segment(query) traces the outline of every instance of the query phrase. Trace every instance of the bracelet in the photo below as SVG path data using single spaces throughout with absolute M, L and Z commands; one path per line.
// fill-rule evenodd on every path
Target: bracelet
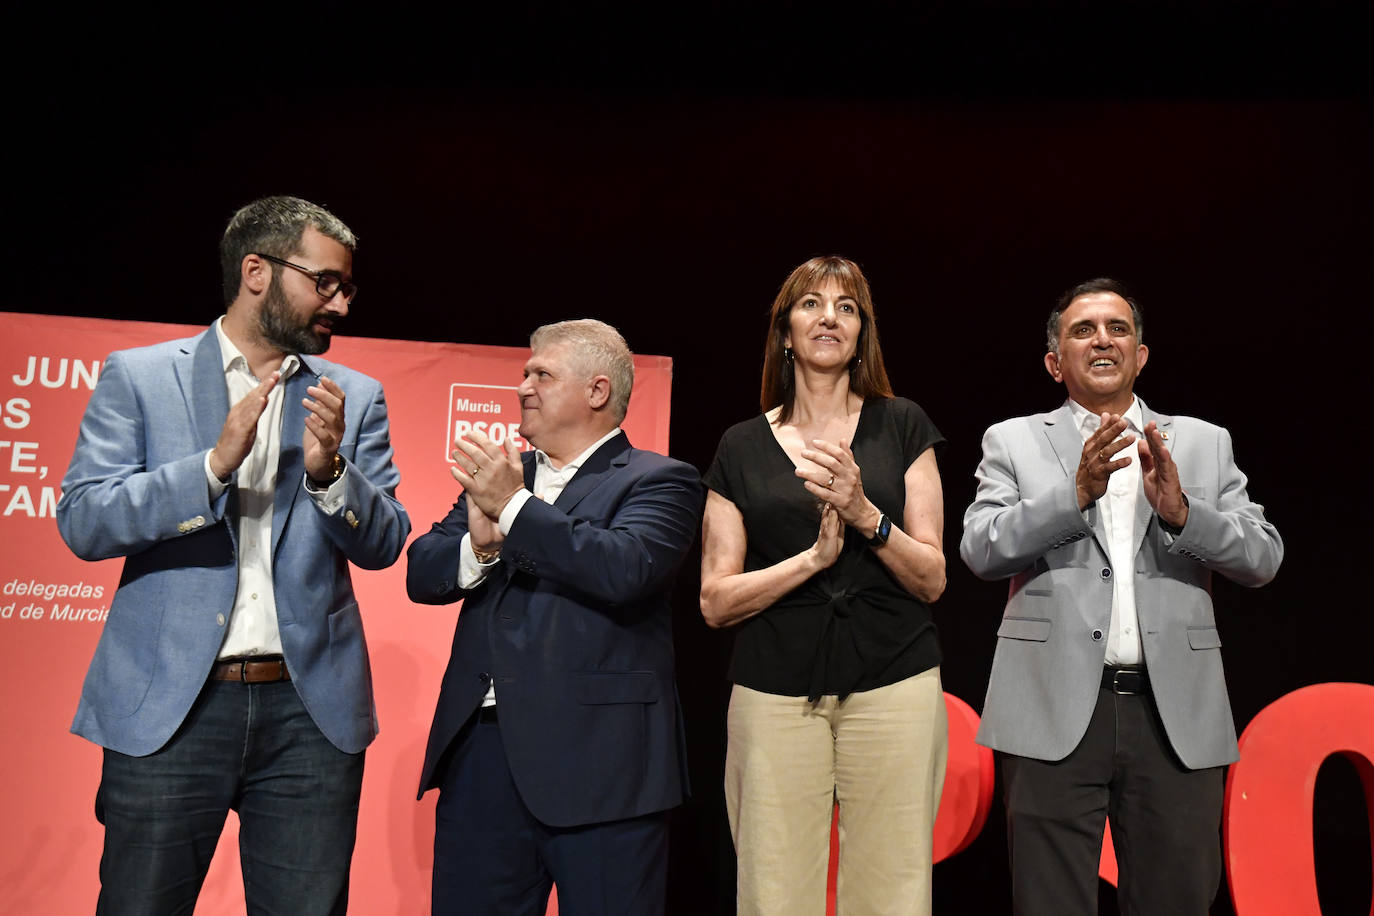
M 486 565 L 495 561 L 499 556 L 501 552 L 501 546 L 497 545 L 494 549 L 488 550 L 479 549 L 476 545 L 469 543 L 473 553 L 479 564 Z

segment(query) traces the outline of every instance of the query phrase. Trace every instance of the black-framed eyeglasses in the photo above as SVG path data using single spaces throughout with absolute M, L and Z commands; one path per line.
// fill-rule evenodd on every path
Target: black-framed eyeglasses
M 345 301 L 351 302 L 358 290 L 357 284 L 349 279 L 345 279 L 336 272 L 328 270 L 322 271 L 315 271 L 281 258 L 255 251 L 255 255 L 271 262 L 294 269 L 315 280 L 317 294 L 327 301 L 342 292 Z

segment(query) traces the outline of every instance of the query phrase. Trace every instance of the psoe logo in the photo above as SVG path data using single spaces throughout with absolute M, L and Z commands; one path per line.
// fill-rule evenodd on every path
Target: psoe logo
M 533 447 L 519 435 L 520 407 L 516 386 L 455 383 L 450 386 L 447 438 L 445 442 L 445 459 L 453 464 L 451 453 L 454 441 L 474 431 L 481 431 L 501 446 L 510 438 L 521 451 L 528 451 Z

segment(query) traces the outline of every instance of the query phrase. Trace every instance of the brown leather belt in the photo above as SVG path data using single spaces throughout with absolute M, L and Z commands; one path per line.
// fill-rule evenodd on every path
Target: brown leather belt
M 213 666 L 209 677 L 213 680 L 228 681 L 237 681 L 245 683 L 266 683 L 290 680 L 290 674 L 282 656 L 261 656 L 220 660 Z

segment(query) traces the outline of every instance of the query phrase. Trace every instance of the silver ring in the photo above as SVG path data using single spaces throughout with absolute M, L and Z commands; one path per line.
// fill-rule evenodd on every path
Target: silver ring
M 835 478 L 834 474 L 831 474 L 825 488 L 831 488 L 835 482 Z

